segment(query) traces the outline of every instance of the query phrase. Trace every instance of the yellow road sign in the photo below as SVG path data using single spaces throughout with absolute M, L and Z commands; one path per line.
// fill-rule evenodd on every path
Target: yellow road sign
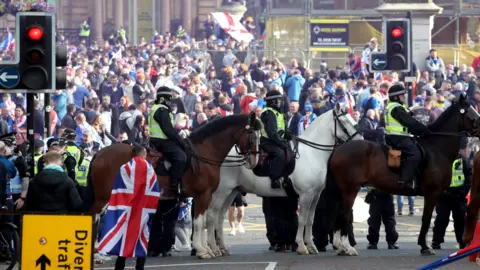
M 22 239 L 21 260 L 22 270 L 28 270 L 69 269 L 93 269 L 93 216 L 85 215 L 80 216 L 76 215 L 46 215 L 24 214 L 22 224 Z

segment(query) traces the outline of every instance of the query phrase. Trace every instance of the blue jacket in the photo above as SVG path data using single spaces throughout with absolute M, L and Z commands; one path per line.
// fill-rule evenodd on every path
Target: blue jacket
M 62 93 L 58 95 L 53 95 L 52 99 L 54 100 L 55 104 L 54 109 L 57 114 L 59 119 L 61 120 L 66 115 L 67 111 L 66 106 L 67 108 L 67 95 L 66 93 L 62 91 Z
M 83 104 L 84 100 L 86 97 L 90 97 L 90 93 L 87 88 L 86 88 L 82 86 L 77 86 L 76 89 L 77 90 L 73 93 L 74 103 L 78 108 L 83 108 Z
M 286 80 L 285 87 L 289 89 L 288 90 L 287 93 L 290 100 L 291 101 L 299 101 L 300 92 L 301 92 L 304 82 L 305 84 L 305 79 L 300 75 L 294 75 L 292 76 Z
M 8 170 L 8 174 L 10 178 L 14 178 L 16 176 L 17 170 L 17 169 L 12 161 L 4 157 L 6 156 L 0 155 L 0 162 L 1 162 L 6 166 Z

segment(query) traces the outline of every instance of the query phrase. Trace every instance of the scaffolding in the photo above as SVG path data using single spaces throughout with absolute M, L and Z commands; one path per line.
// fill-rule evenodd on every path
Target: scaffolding
M 330 66 L 345 65 L 348 53 L 361 54 L 364 46 L 372 37 L 376 37 L 383 42 L 383 34 L 381 33 L 382 15 L 373 10 L 382 4 L 383 0 L 272 0 L 267 2 L 267 20 L 265 37 L 265 50 L 270 52 L 283 51 L 291 51 L 303 55 L 306 63 L 310 67 L 318 67 L 321 60 L 326 60 Z M 434 0 L 433 2 L 443 8 L 443 12 L 435 17 L 434 26 L 432 33 L 432 48 L 436 48 L 445 63 L 457 65 L 465 64 L 470 65 L 474 57 L 480 56 L 480 0 Z M 349 51 L 314 51 L 310 45 L 310 19 L 346 19 L 350 21 L 349 28 Z M 290 58 L 284 54 L 285 60 Z

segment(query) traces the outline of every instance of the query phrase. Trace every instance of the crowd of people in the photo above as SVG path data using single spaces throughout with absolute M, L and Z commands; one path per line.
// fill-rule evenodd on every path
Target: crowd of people
M 368 73 L 369 53 L 377 50 L 378 40 L 372 39 L 361 56 L 350 55 L 346 65 L 329 68 L 326 63 L 318 70 L 294 59 L 284 64 L 278 59 L 253 58 L 249 66 L 241 62 L 233 52 L 247 49 L 245 44 L 236 42 L 228 36 L 216 37 L 210 16 L 204 24 L 210 36 L 205 42 L 210 49 L 225 50 L 222 69 L 218 69 L 197 54 L 199 43 L 180 27 L 176 33 L 155 33 L 147 43 L 148 37 L 143 38 L 139 44 L 130 44 L 121 30 L 102 45 L 83 39 L 80 44 L 73 45 L 61 35 L 57 37 L 58 44 L 69 44 L 68 85 L 65 90 L 56 90 L 51 99 L 54 109 L 50 112 L 51 134 L 44 135 L 44 115 L 40 97 L 35 103 L 36 167 L 38 174 L 30 186 L 21 179 L 28 178 L 23 167 L 9 174 L 19 177 L 14 184 L 17 188 L 13 193 L 17 208 L 21 208 L 24 201 L 51 192 L 40 184 L 47 179 L 46 174 L 59 176 L 49 178 L 47 185 L 60 185 L 71 193 L 69 207 L 80 207 L 81 197 L 72 188 L 75 182 L 81 186 L 86 185 L 85 171 L 92 156 L 106 146 L 116 143 L 124 143 L 140 146 L 148 146 L 150 114 L 159 88 L 169 88 L 172 94 L 171 105 L 176 130 L 184 139 L 192 131 L 223 116 L 255 112 L 259 118 L 266 105 L 265 98 L 270 91 L 279 91 L 284 101 L 281 110 L 287 115 L 286 126 L 293 135 L 298 136 L 318 117 L 333 108 L 336 102 L 346 103 L 353 118 L 357 120 L 366 140 L 382 141 L 382 117 L 388 98 L 388 91 L 393 85 L 401 84 L 405 75 L 392 72 L 385 74 Z M 425 61 L 426 70 L 420 72 L 414 64 L 416 97 L 411 107 L 414 117 L 424 124 L 432 123 L 452 101 L 462 93 L 466 93 L 471 104 L 478 110 L 480 102 L 480 59 L 475 60 L 471 67 L 446 65 L 433 48 Z M 1 162 L 13 154 L 22 156 L 12 149 L 27 140 L 25 102 L 25 95 L 3 93 L 1 102 L 0 135 L 15 132 L 16 144 L 0 145 L 0 152 L 6 147 L 7 154 L 0 156 Z M 157 239 L 162 242 L 151 255 L 170 256 L 176 233 L 184 246 L 190 245 L 184 229 L 192 222 L 184 215 L 191 201 L 158 203 L 158 211 L 164 221 L 164 235 Z M 285 224 L 295 224 L 297 201 L 281 198 L 264 198 L 264 210 L 266 217 L 284 220 Z M 286 225 L 267 229 L 272 250 L 283 251 L 293 247 L 296 229 Z M 73 210 L 48 202 L 47 208 L 39 204 L 32 207 L 55 212 L 68 212 Z M 462 155 L 471 160 L 476 142 L 464 140 Z M 238 201 L 234 206 L 239 210 L 239 232 L 245 232 L 241 223 L 244 202 Z M 232 207 L 231 213 L 232 235 L 236 233 Z M 283 204 L 290 213 L 274 211 Z M 244 23 L 252 29 L 250 17 Z M 402 214 L 400 197 L 398 215 Z M 413 214 L 413 201 L 408 213 Z M 319 250 L 326 248 L 323 241 Z M 59 171 L 67 173 L 60 177 Z M 12 164 L 5 162 L 7 169 Z M 178 210 L 170 211 L 176 205 Z M 67 182 L 70 177 L 74 182 Z

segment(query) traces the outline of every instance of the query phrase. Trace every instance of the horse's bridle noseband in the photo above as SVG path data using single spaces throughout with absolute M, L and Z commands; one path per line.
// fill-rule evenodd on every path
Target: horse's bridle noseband
M 358 126 L 358 124 L 354 125 L 356 131 L 354 134 L 350 135 L 348 131 L 345 127 L 340 119 L 340 117 L 344 116 L 348 114 L 348 112 L 342 112 L 344 113 L 338 115 L 334 109 L 333 111 L 334 124 L 335 140 L 335 148 L 342 144 L 347 142 L 351 140 L 358 135 L 362 134 Z M 337 125 L 341 128 L 344 133 L 348 136 L 347 140 L 343 140 L 337 136 Z

